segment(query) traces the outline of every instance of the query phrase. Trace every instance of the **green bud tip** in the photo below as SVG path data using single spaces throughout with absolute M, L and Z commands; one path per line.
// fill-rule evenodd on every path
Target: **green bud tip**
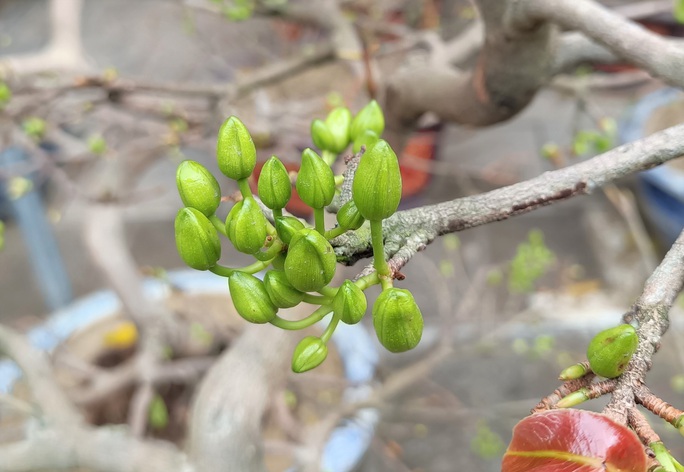
M 366 149 L 368 149 L 374 145 L 380 138 L 374 131 L 370 130 L 366 130 L 355 139 L 353 145 L 353 151 L 355 154 L 359 152 L 362 146 L 365 146 Z
M 349 145 L 350 139 L 350 134 L 352 118 L 351 112 L 345 107 L 337 107 L 330 112 L 327 117 L 325 123 L 331 134 L 333 139 L 333 145 L 327 149 L 337 154 L 341 152 Z
M 583 388 L 573 392 L 559 400 L 556 406 L 559 408 L 569 408 L 580 404 L 588 400 L 589 400 L 588 392 L 588 388 Z
M 349 280 L 345 280 L 334 297 L 332 306 L 335 314 L 340 317 L 341 321 L 347 324 L 354 324 L 359 322 L 365 314 L 367 307 L 367 301 L 364 292 L 355 284 Z
M 389 217 L 397 210 L 401 197 L 402 186 L 401 177 L 397 156 L 386 141 L 380 139 L 369 149 L 362 156 L 353 181 L 352 190 L 353 199 L 359 211 L 364 218 L 373 221 L 378 221 Z
M 565 368 L 559 375 L 559 379 L 564 381 L 578 379 L 584 376 L 588 372 L 584 364 L 579 363 L 574 365 Z
M 382 292 L 375 302 L 372 312 L 374 326 L 378 339 L 385 348 L 392 352 L 403 352 L 414 348 L 420 341 L 423 329 L 423 317 L 411 293 L 407 289 L 389 288 Z
M 294 217 L 284 216 L 286 217 L 275 217 L 275 225 L 278 235 L 284 244 L 290 244 L 292 237 L 300 230 L 305 228 L 304 224 L 298 219 Z
M 294 351 L 292 359 L 292 370 L 296 373 L 302 373 L 312 369 L 318 366 L 326 359 L 328 351 L 325 343 L 319 338 L 311 336 L 307 336 L 299 342 Z
M 217 158 L 218 166 L 222 173 L 228 177 L 235 180 L 240 180 L 248 178 L 252 173 L 256 164 L 256 149 L 250 134 L 244 125 L 237 117 L 230 116 L 223 124 L 219 130 L 217 144 Z
M 271 209 L 281 209 L 285 207 L 290 199 L 292 190 L 288 172 L 282 162 L 276 156 L 272 156 L 264 165 L 261 171 L 258 182 L 258 194 L 264 204 Z
M 180 209 L 177 214 L 174 225 L 177 250 L 183 261 L 192 268 L 199 270 L 206 270 L 217 264 L 221 254 L 221 246 L 217 231 L 205 215 L 197 209 L 188 207 Z
M 186 160 L 181 163 L 177 168 L 176 181 L 179 194 L 185 206 L 195 208 L 208 217 L 214 214 L 219 205 L 221 196 L 219 185 L 215 178 L 209 170 L 196 161 Z
M 239 315 L 244 319 L 252 323 L 262 324 L 271 321 L 276 315 L 277 309 L 271 301 L 263 282 L 251 274 L 235 271 L 229 278 L 229 288 L 232 301 L 235 308 Z
M 638 338 L 635 328 L 628 324 L 623 324 L 603 331 L 594 336 L 587 349 L 587 355 L 592 371 L 598 375 L 607 378 L 615 378 L 622 374 L 627 367 L 630 360 L 637 348 L 638 344 Z
M 266 272 L 264 278 L 264 285 L 271 301 L 277 308 L 289 308 L 298 305 L 304 297 L 304 293 L 296 289 L 291 285 L 283 271 L 273 270 Z
M 361 227 L 365 221 L 364 217 L 362 216 L 353 200 L 350 200 L 342 206 L 339 210 L 336 217 L 339 224 L 344 230 L 355 230 Z
M 350 133 L 352 141 L 355 141 L 365 130 L 370 130 L 379 136 L 381 136 L 385 127 L 385 122 L 382 110 L 378 103 L 374 100 L 372 100 L 359 112 L 353 120 L 351 126 Z
M 323 120 L 316 119 L 311 122 L 311 133 L 313 144 L 318 148 L 322 150 L 331 150 L 335 148 L 335 140 L 330 130 Z
M 329 284 L 335 274 L 336 264 L 336 256 L 329 242 L 319 233 L 315 229 L 305 228 L 296 233 L 291 239 L 284 266 L 284 270 L 288 280 L 293 287 L 303 292 L 317 291 Z
M 253 197 L 249 196 L 235 205 L 228 214 L 226 221 L 226 229 L 228 237 L 236 249 L 241 252 L 247 254 L 255 254 L 263 247 L 267 237 L 267 221 L 260 208 Z
M 318 209 L 323 208 L 331 203 L 335 192 L 335 188 L 334 175 L 329 165 L 325 163 L 321 157 L 312 150 L 307 148 L 302 154 L 302 163 L 297 177 L 296 188 L 299 196 L 304 203 L 313 208 Z

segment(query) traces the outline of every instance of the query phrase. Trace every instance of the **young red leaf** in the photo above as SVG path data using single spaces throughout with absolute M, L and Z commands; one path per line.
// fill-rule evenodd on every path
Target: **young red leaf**
M 564 409 L 538 413 L 523 419 L 514 428 L 513 437 L 503 459 L 501 472 L 647 472 L 646 457 L 643 445 L 632 431 L 603 415 L 582 410 L 568 410 Z

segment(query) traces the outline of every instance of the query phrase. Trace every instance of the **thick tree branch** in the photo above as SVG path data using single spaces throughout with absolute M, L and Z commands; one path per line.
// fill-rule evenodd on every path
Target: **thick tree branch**
M 619 379 L 611 400 L 603 412 L 620 422 L 625 423 L 630 409 L 635 406 L 635 392 L 644 382 L 645 376 L 651 365 L 653 355 L 658 349 L 661 336 L 666 332 L 669 326 L 669 311 L 677 296 L 684 286 L 684 230 L 677 239 L 660 264 L 645 283 L 643 291 L 631 311 L 625 315 L 625 322 L 632 322 L 637 324 L 637 331 L 639 339 L 639 345 L 626 371 Z
M 654 167 L 684 154 L 684 125 L 678 125 L 631 143 L 623 145 L 596 157 L 570 167 L 548 172 L 530 180 L 481 194 L 405 211 L 401 211 L 384 221 L 383 227 L 386 238 L 386 252 L 389 257 L 396 256 L 398 260 L 390 260 L 394 268 L 399 269 L 416 252 L 441 235 L 508 218 L 578 195 L 589 194 L 596 188 L 630 174 Z M 370 234 L 362 227 L 359 231 L 342 235 L 332 241 L 339 260 L 351 264 L 371 254 Z

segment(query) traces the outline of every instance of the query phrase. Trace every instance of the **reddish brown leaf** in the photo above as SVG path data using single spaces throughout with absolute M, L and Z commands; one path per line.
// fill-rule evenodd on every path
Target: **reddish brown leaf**
M 502 472 L 643 472 L 647 471 L 645 450 L 638 438 L 630 429 L 615 422 L 603 415 L 582 410 L 563 409 L 538 413 L 523 419 L 514 428 L 512 440 L 504 457 L 502 465 Z

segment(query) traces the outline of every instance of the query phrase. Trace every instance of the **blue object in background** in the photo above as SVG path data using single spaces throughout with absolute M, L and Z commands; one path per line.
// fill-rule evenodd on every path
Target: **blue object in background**
M 22 233 L 29 257 L 30 262 L 47 307 L 51 312 L 68 304 L 72 299 L 71 285 L 51 226 L 46 217 L 39 190 L 31 176 L 22 176 L 33 181 L 33 188 L 24 194 L 14 199 L 7 194 L 7 182 L 0 181 L 0 200 L 4 206 L 8 206 L 10 213 L 16 221 Z M 20 175 L 17 170 L 30 167 L 30 160 L 25 151 L 19 148 L 13 147 L 0 152 L 0 170 L 4 176 Z
M 673 243 L 684 227 L 684 172 L 669 166 L 663 165 L 639 174 L 639 193 L 646 211 L 646 219 L 655 227 L 663 241 L 669 246 Z M 620 128 L 620 139 L 623 144 L 643 138 L 645 134 L 645 127 L 650 117 L 660 108 L 668 105 L 675 101 L 684 99 L 684 94 L 676 89 L 667 88 L 650 93 L 639 100 L 630 113 L 622 122 Z

